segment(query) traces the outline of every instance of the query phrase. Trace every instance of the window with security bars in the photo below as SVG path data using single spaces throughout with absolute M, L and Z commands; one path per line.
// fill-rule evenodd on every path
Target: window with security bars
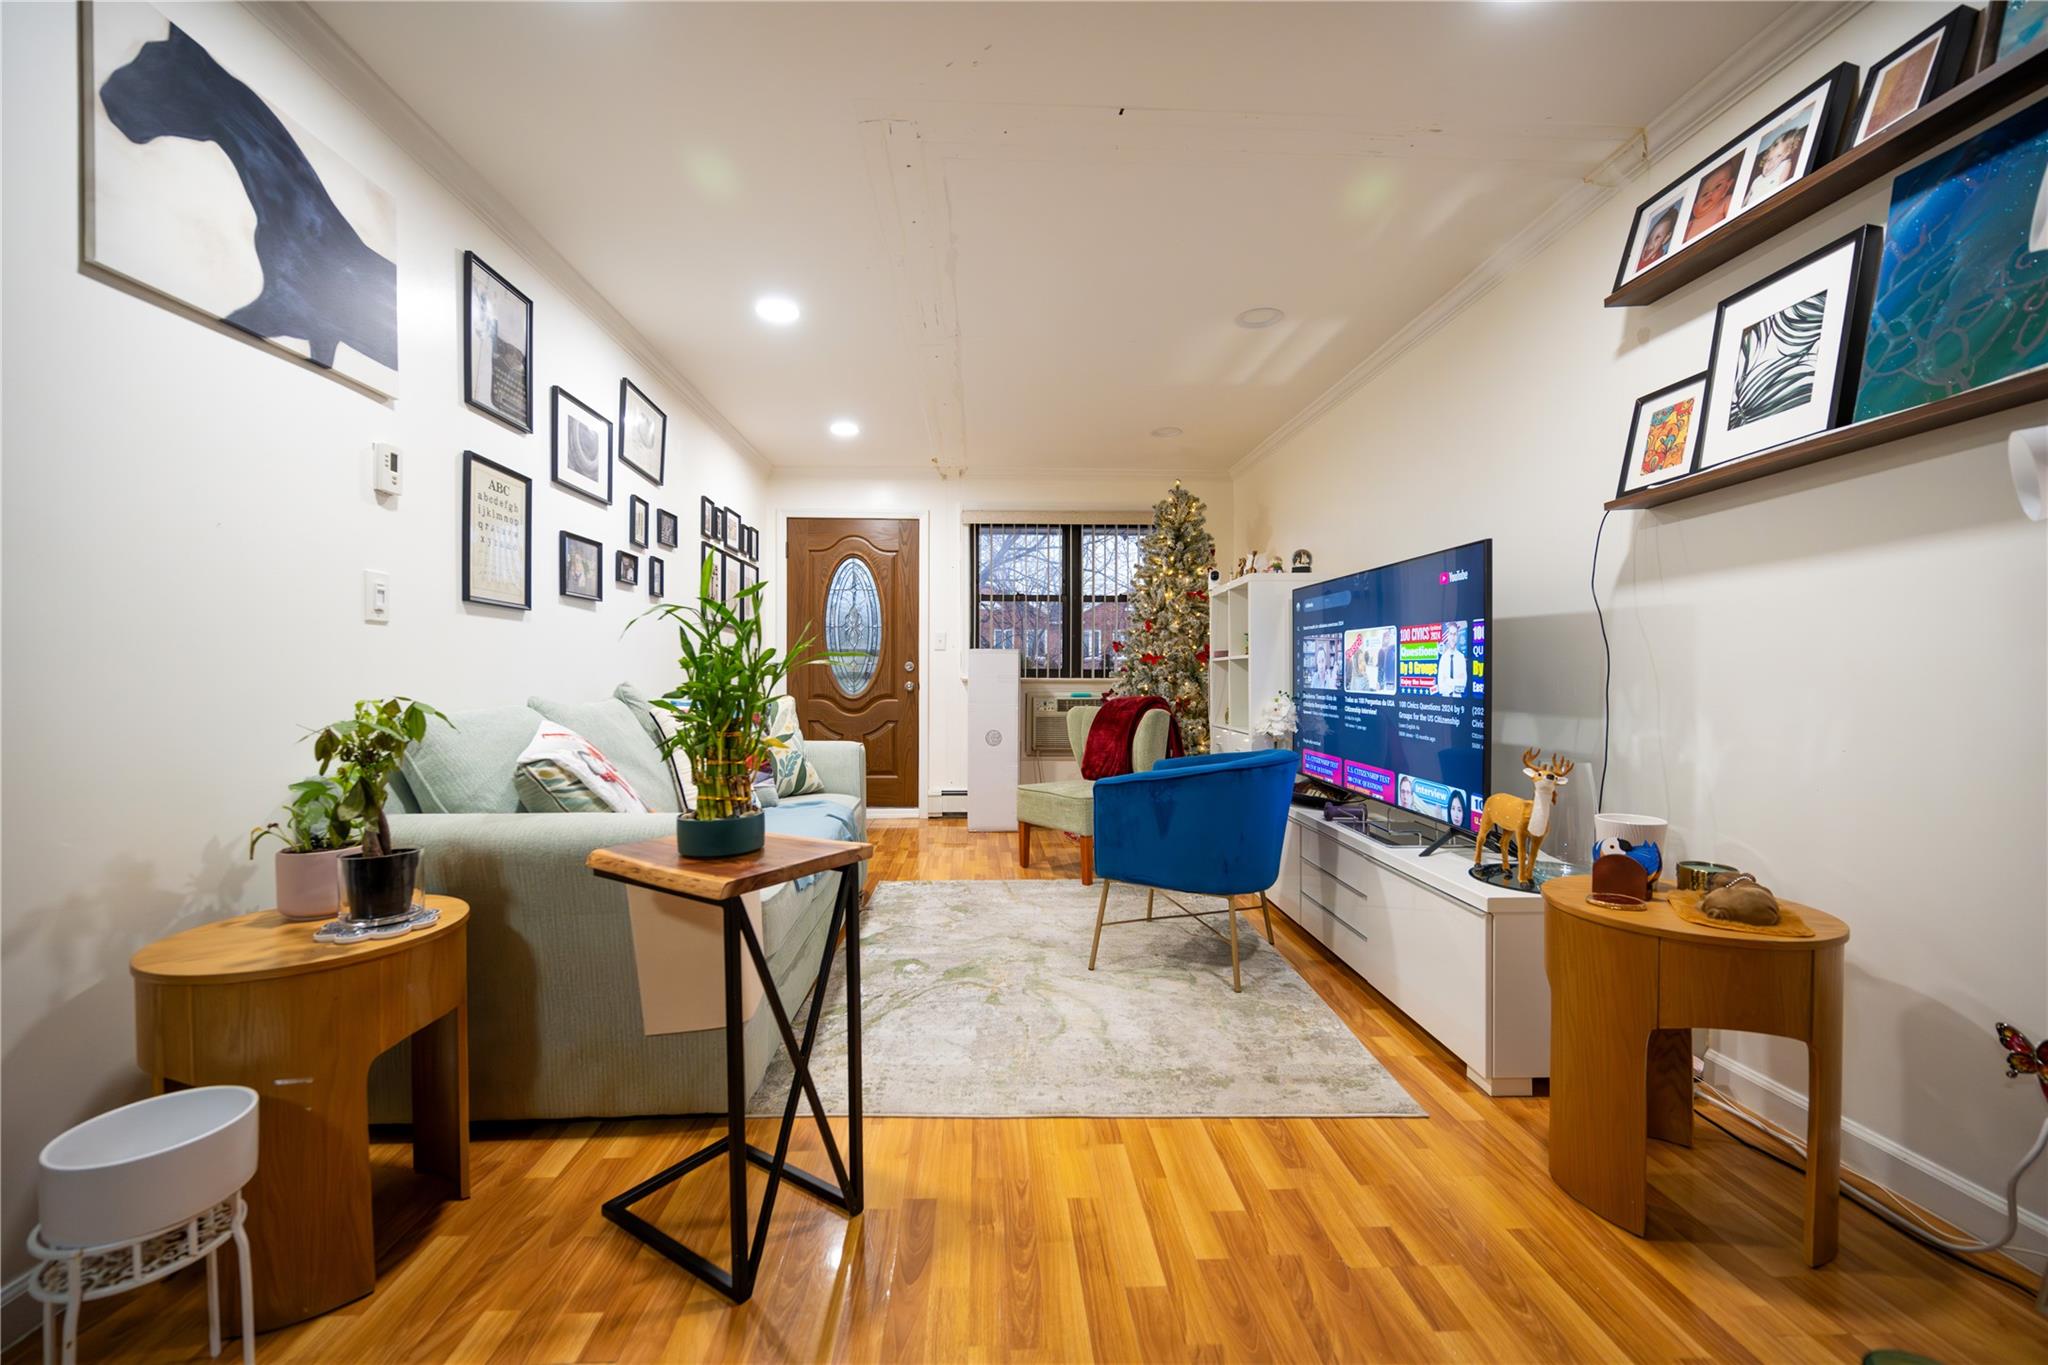
M 971 526 L 975 642 L 978 648 L 1021 648 L 1024 677 L 1105 678 L 1116 670 L 1116 643 L 1125 639 L 1129 625 L 1129 592 L 1146 526 L 1118 524 L 986 524 Z

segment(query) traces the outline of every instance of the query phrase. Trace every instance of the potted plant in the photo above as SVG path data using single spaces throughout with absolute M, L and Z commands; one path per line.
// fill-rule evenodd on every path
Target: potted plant
M 340 857 L 344 913 L 349 920 L 374 924 L 397 922 L 411 914 L 420 857 L 419 848 L 393 849 L 385 810 L 390 780 L 407 748 L 424 737 L 430 717 L 449 723 L 437 709 L 409 698 L 399 697 L 386 700 L 357 702 L 352 717 L 328 726 L 314 736 L 314 753 L 323 775 L 331 774 L 341 794 L 335 810 L 361 830 L 360 851 Z
M 352 823 L 337 812 L 343 794 L 337 784 L 326 777 L 313 777 L 291 784 L 292 798 L 284 808 L 285 818 L 251 829 L 248 855 L 253 861 L 259 843 L 267 836 L 285 845 L 275 856 L 277 908 L 286 919 L 328 919 L 340 912 L 339 856 L 354 851 Z
M 715 561 L 703 561 L 697 602 L 665 604 L 644 614 L 669 618 L 677 626 L 683 682 L 654 703 L 674 716 L 674 730 L 662 743 L 664 758 L 679 750 L 687 757 L 698 793 L 695 811 L 677 816 L 677 848 L 682 857 L 732 857 L 762 848 L 765 822 L 754 798 L 755 774 L 771 762 L 773 749 L 787 747 L 767 734 L 768 717 L 790 668 L 811 650 L 807 632 L 786 655 L 764 645 L 758 605 L 765 582 L 742 589 L 732 603 L 717 602 L 711 593 Z

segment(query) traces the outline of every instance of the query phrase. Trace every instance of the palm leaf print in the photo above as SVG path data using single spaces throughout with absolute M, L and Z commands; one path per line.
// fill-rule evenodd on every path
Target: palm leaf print
M 1826 317 L 1826 293 L 1825 289 L 1744 329 L 1741 337 L 1728 424 L 1732 429 L 1798 408 L 1812 399 L 1818 349 Z

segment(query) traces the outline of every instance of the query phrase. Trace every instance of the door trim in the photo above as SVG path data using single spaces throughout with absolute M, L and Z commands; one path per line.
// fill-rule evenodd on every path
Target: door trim
M 912 520 L 919 526 L 918 574 L 918 628 L 914 645 L 918 676 L 923 680 L 918 690 L 917 727 L 920 762 L 916 816 L 921 819 L 927 816 L 936 766 L 932 757 L 930 710 L 933 679 L 927 656 L 931 615 L 930 595 L 932 580 L 930 541 L 930 509 L 887 505 L 849 510 L 846 506 L 818 508 L 800 506 L 775 510 L 772 520 L 773 545 L 769 547 L 770 563 L 778 563 L 787 572 L 787 523 L 793 519 L 825 519 L 870 518 Z M 773 615 L 768 618 L 772 630 L 771 643 L 779 649 L 787 649 L 787 584 L 771 604 Z

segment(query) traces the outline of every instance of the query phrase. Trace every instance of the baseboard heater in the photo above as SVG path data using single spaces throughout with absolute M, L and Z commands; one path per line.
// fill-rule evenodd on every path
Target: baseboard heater
M 950 788 L 933 792 L 927 804 L 927 817 L 964 817 L 967 812 L 967 793 L 965 788 Z

